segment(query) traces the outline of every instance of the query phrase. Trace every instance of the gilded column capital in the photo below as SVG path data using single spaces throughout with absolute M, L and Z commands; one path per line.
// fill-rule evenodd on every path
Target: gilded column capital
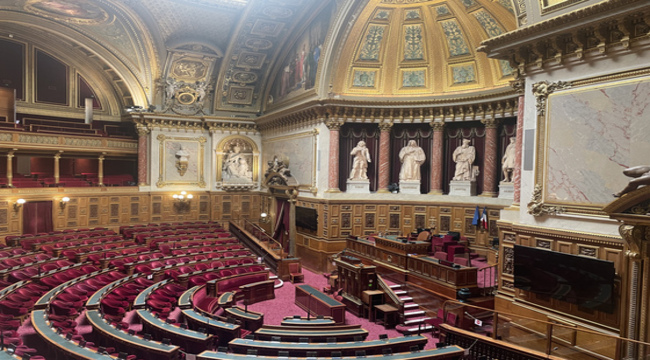
M 444 121 L 442 122 L 431 122 L 430 125 L 432 128 L 434 132 L 439 131 L 443 131 L 444 129 L 445 123 Z
M 497 128 L 500 122 L 500 120 L 495 118 L 492 118 L 488 119 L 482 119 L 481 122 L 482 123 L 485 125 L 485 128 Z
M 514 80 L 510 81 L 510 86 L 514 89 L 517 94 L 522 95 L 525 93 L 525 78 L 521 77 L 519 77 Z
M 151 129 L 145 125 L 140 124 L 136 124 L 136 131 L 139 137 L 145 136 L 149 134 L 151 131 Z
M 334 119 L 328 119 L 330 120 L 326 120 L 325 123 L 326 127 L 331 131 L 333 130 L 335 131 L 339 131 L 341 127 L 344 123 L 342 120 Z
M 382 132 L 386 131 L 390 131 L 392 129 L 393 123 L 391 122 L 383 122 L 378 124 L 379 130 Z

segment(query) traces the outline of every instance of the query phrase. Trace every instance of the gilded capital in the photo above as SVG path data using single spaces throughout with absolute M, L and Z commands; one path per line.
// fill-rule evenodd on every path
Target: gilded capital
M 391 122 L 383 122 L 378 124 L 379 130 L 382 132 L 389 131 L 392 129 L 393 123 Z
M 430 123 L 430 125 L 432 128 L 434 132 L 439 131 L 443 131 L 444 129 L 445 123 L 443 122 L 434 122 Z
M 339 131 L 344 122 L 340 120 L 330 119 L 324 122 L 327 128 L 331 131 Z
M 522 95 L 525 93 L 525 79 L 520 77 L 512 81 L 510 81 L 510 86 L 515 90 L 517 94 Z
M 484 119 L 480 121 L 485 125 L 485 128 L 497 128 L 500 122 L 500 120 L 495 118 L 492 118 L 488 119 Z
M 152 130 L 145 125 L 137 124 L 136 125 L 136 131 L 139 137 L 140 137 L 148 135 L 151 131 Z

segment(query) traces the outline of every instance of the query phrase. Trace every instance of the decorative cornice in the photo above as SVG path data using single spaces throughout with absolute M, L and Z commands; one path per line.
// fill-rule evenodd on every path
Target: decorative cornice
M 591 52 L 601 55 L 606 54 L 613 48 L 628 49 L 641 39 L 650 38 L 650 6 L 646 0 L 607 0 L 525 27 L 483 41 L 477 50 L 486 53 L 492 58 L 508 60 L 522 75 L 526 70 L 541 69 L 545 63 L 558 65 L 568 58 L 584 59 L 585 54 Z
M 556 215 L 565 211 L 563 207 L 557 206 L 550 206 L 543 203 L 542 188 L 541 184 L 536 184 L 533 193 L 531 201 L 528 204 L 528 213 L 536 217 L 544 215 Z

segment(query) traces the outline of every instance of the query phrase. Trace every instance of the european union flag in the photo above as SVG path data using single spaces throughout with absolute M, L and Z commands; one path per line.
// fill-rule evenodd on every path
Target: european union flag
M 477 204 L 474 215 L 472 222 L 472 225 L 477 226 L 479 225 L 480 215 L 479 211 L 479 207 Z

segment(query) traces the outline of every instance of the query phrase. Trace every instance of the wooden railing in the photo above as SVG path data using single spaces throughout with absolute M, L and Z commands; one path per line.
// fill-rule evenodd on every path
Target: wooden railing
M 494 359 L 511 359 L 515 360 L 534 359 L 589 359 L 612 360 L 645 359 L 650 355 L 650 343 L 619 337 L 609 333 L 601 332 L 586 328 L 577 323 L 572 324 L 567 320 L 547 321 L 505 312 L 495 312 L 494 310 L 471 305 L 450 299 L 443 304 L 444 319 L 448 319 L 448 313 L 456 314 L 456 324 L 445 324 L 441 326 L 441 341 L 449 345 L 457 345 L 469 350 L 471 360 L 484 356 Z
M 478 269 L 477 274 L 477 280 L 482 279 L 482 283 L 478 282 L 480 291 L 483 296 L 487 296 L 494 295 L 498 287 L 498 273 L 499 263 L 491 265 L 489 265 Z

